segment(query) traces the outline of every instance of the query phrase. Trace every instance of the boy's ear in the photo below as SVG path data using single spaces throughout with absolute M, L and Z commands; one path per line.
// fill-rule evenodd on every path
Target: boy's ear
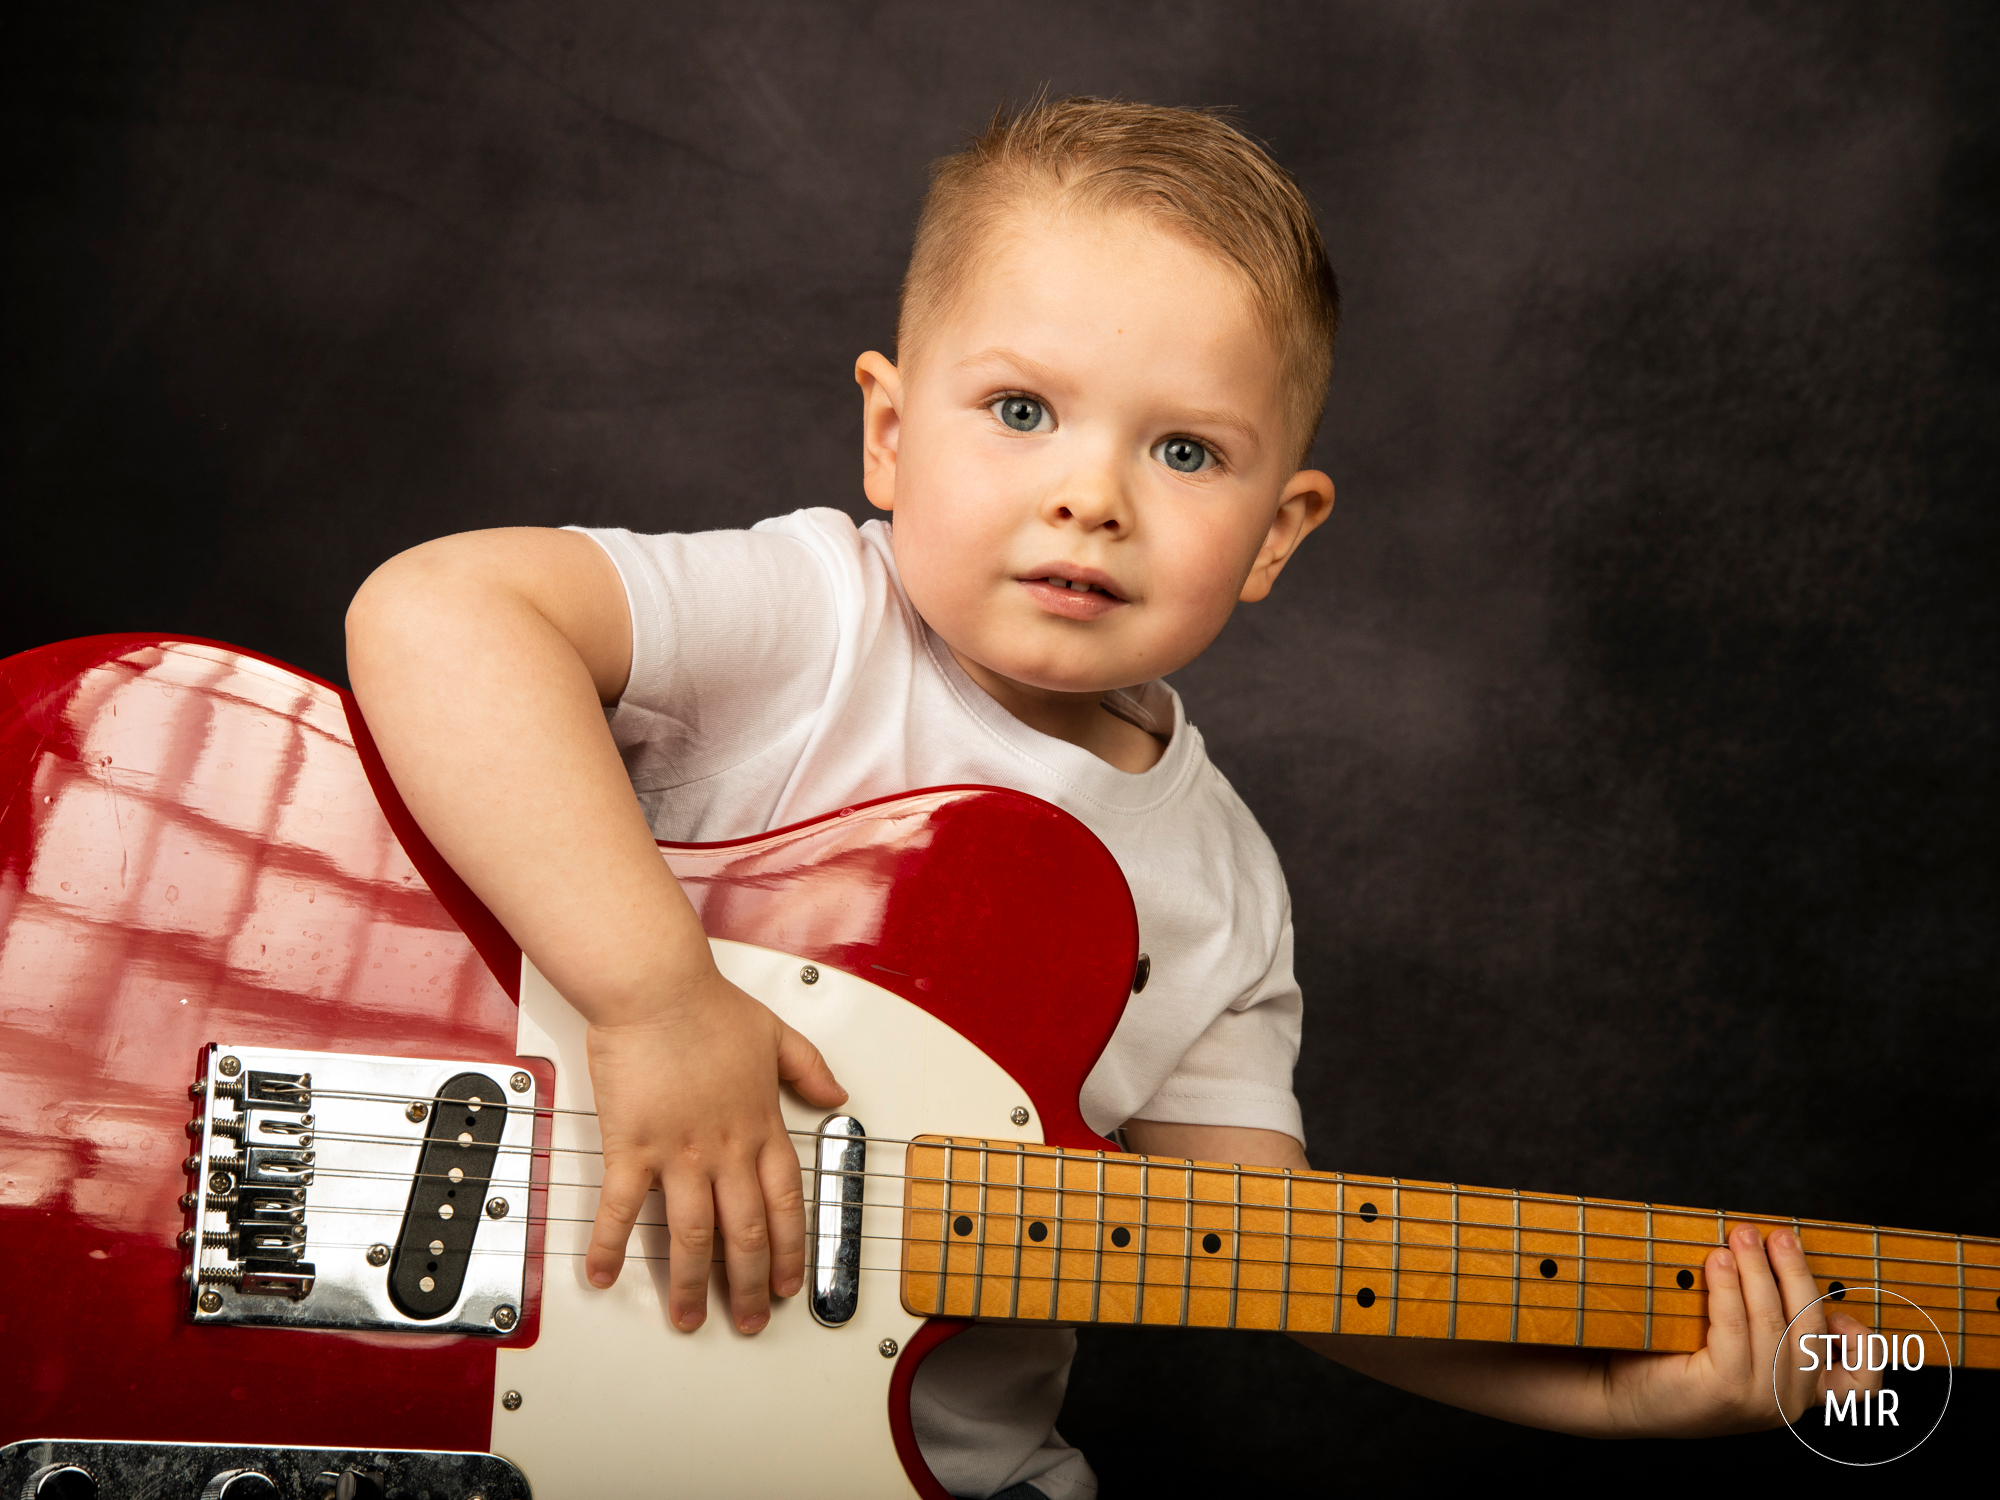
M 858 357 L 854 376 L 863 393 L 863 429 L 864 493 L 875 507 L 893 512 L 900 426 L 901 383 L 898 368 L 879 352 L 870 351 Z
M 1281 571 L 1304 537 L 1326 520 L 1334 504 L 1335 492 L 1331 478 L 1319 470 L 1301 470 L 1291 478 L 1281 495 L 1276 514 L 1239 595 L 1240 602 L 1256 602 L 1266 598 Z

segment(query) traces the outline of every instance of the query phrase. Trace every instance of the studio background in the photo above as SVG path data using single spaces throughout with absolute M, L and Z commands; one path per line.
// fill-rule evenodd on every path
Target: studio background
M 2000 440 L 2000 152 L 1994 15 L 1982 5 L 1506 4 L 549 4 L 518 4 L 68 5 L 9 20 L 3 654 L 71 635 L 143 628 L 234 640 L 343 682 L 341 613 L 364 576 L 393 552 L 443 532 L 516 523 L 703 530 L 817 504 L 862 516 L 854 355 L 891 343 L 895 295 L 929 161 L 1037 89 L 1226 106 L 1296 174 L 1319 212 L 1347 303 L 1318 463 L 1340 487 L 1333 521 L 1177 683 L 1212 752 L 1274 839 L 1292 884 L 1308 1019 L 1297 1079 L 1315 1164 L 1335 1169 L 2000 1234 L 1994 1186 L 1994 507 Z M 1062 1424 L 1118 1495 L 1304 1491 L 1425 1473 L 1828 1480 L 1835 1473 L 1781 1432 L 1706 1444 L 1597 1445 L 1502 1426 L 1375 1386 L 1274 1337 L 1088 1331 Z M 1902 1481 L 1989 1459 L 2000 1377 L 1965 1376 L 1939 1436 L 1893 1472 Z

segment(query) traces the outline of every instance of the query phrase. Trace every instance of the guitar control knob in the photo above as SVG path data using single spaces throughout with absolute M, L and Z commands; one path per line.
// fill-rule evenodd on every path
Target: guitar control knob
M 274 1482 L 260 1471 L 245 1468 L 221 1471 L 212 1477 L 201 1493 L 201 1500 L 276 1500 L 280 1492 Z
M 57 1463 L 42 1468 L 31 1475 L 22 1493 L 25 1500 L 95 1500 L 100 1491 L 93 1477 L 85 1468 L 69 1463 Z

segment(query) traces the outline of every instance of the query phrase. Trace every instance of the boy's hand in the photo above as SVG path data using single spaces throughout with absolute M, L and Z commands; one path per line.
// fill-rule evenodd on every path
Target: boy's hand
M 1758 1429 L 1796 1420 L 1829 1390 L 1838 1395 L 1850 1389 L 1880 1389 L 1882 1375 L 1825 1368 L 1804 1372 L 1800 1338 L 1829 1332 L 1850 1339 L 1869 1331 L 1860 1322 L 1819 1302 L 1799 1318 L 1787 1340 L 1787 1323 L 1820 1294 L 1794 1233 L 1779 1228 L 1763 1243 L 1755 1226 L 1739 1225 L 1730 1234 L 1728 1247 L 1711 1251 L 1706 1261 L 1710 1325 L 1706 1347 L 1688 1355 L 1626 1354 L 1610 1356 L 1604 1370 L 1604 1397 L 1611 1428 L 1620 1435 L 1701 1436 Z M 1773 1356 L 1777 1358 L 1779 1408 L 1773 1403 Z
M 848 1097 L 815 1047 L 756 1000 L 713 971 L 655 1016 L 589 1027 L 587 1045 L 603 1143 L 603 1186 L 585 1266 L 593 1286 L 609 1287 L 619 1274 L 631 1229 L 654 1182 L 662 1186 L 670 1239 L 668 1314 L 675 1327 L 690 1332 L 703 1323 L 714 1242 L 721 1238 L 734 1324 L 752 1334 L 768 1322 L 770 1295 L 792 1296 L 804 1281 L 804 1231 L 800 1161 L 777 1104 L 781 1078 L 814 1106 L 834 1108 Z

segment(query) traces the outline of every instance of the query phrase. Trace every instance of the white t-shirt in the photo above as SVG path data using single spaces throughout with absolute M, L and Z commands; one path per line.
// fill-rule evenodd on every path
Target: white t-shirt
M 1272 1129 L 1303 1139 L 1290 1081 L 1300 1035 L 1301 998 L 1293 976 L 1289 899 L 1275 852 L 1249 812 L 1209 760 L 1175 693 L 1162 681 L 1110 696 L 1106 706 L 1168 742 L 1157 765 L 1132 774 L 1021 724 L 974 684 L 917 614 L 898 581 L 888 526 L 817 508 L 763 522 L 751 531 L 653 535 L 591 530 L 623 578 L 633 623 L 632 673 L 609 724 L 656 837 L 699 842 L 748 836 L 871 798 L 938 784 L 997 783 L 1037 796 L 1075 815 L 1109 847 L 1131 887 L 1152 978 L 1131 1003 L 1081 1093 L 1081 1113 L 1106 1134 L 1130 1118 Z M 1056 1500 L 1095 1493 L 1089 1466 L 1053 1432 L 1075 1337 L 1064 1330 L 978 1327 L 945 1344 L 920 1368 L 912 1414 L 920 1444 L 937 1477 L 955 1494 L 983 1495 L 1025 1480 Z

